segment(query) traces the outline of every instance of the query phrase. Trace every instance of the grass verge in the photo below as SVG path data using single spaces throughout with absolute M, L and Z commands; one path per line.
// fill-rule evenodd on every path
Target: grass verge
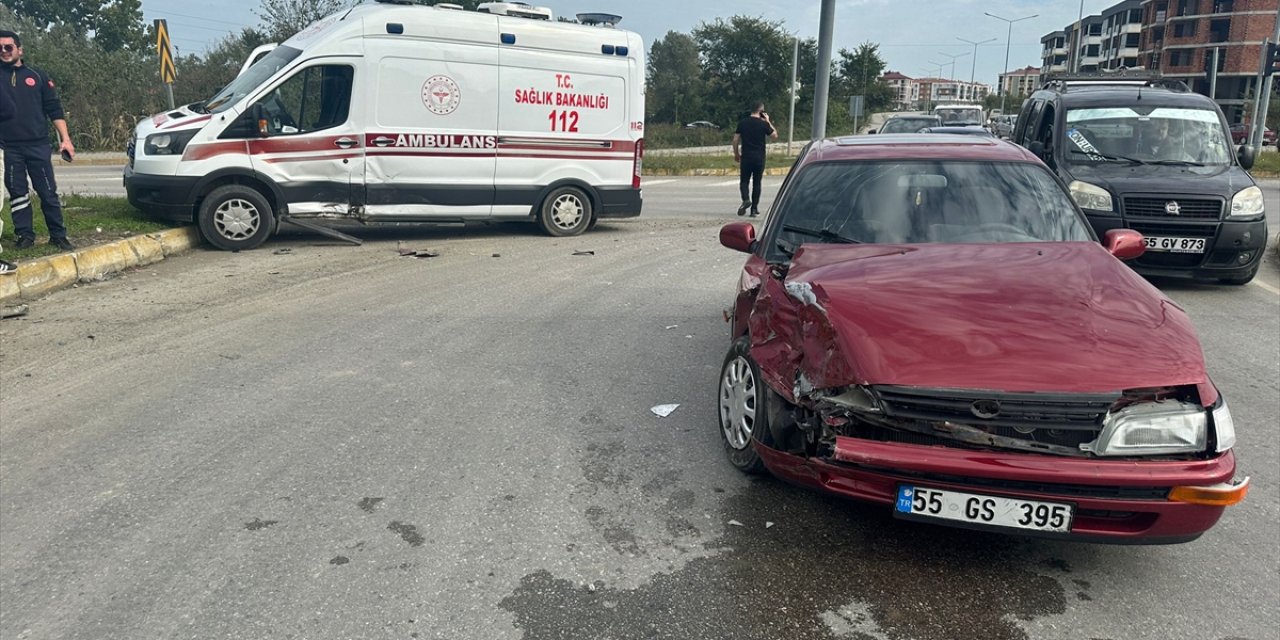
M 646 173 L 658 171 L 678 172 L 699 169 L 731 169 L 736 171 L 740 166 L 733 160 L 731 153 L 721 155 L 681 155 L 645 156 L 643 167 Z M 770 154 L 766 159 L 766 168 L 789 167 L 794 163 L 794 157 L 790 157 L 783 154 Z
M 1280 176 L 1280 152 L 1270 152 L 1266 153 L 1259 153 L 1256 158 L 1254 166 L 1250 171 L 1256 176 L 1264 176 L 1275 177 Z M 645 164 L 648 165 L 649 160 L 646 157 Z
M 78 247 L 84 247 L 111 242 L 126 237 L 168 229 L 179 225 L 156 221 L 130 206 L 125 198 L 67 195 L 62 197 L 64 223 L 67 227 L 69 239 Z M 37 245 L 19 250 L 14 245 L 16 239 L 9 206 L 7 201 L 0 212 L 0 217 L 4 222 L 3 234 L 0 234 L 0 244 L 5 248 L 0 257 L 11 262 L 61 253 L 58 249 L 47 244 L 48 232 L 36 196 L 32 193 L 34 211 L 34 225 L 37 236 Z

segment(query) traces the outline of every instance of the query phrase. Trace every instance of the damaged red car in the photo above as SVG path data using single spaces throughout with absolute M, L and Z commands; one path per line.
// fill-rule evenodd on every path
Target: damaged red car
M 1022 148 L 996 139 L 923 135 L 825 140 L 812 144 L 797 160 L 761 230 L 746 222 L 730 223 L 719 232 L 722 245 L 749 254 L 730 316 L 732 344 L 719 377 L 720 432 L 730 461 L 743 472 L 769 472 L 790 482 L 886 506 L 896 517 L 938 524 L 1074 540 L 1150 544 L 1187 542 L 1200 536 L 1248 492 L 1248 479 L 1237 477 L 1234 427 L 1226 403 L 1206 373 L 1201 347 L 1185 311 L 1120 261 L 1141 255 L 1144 239 L 1132 229 L 1110 230 L 1100 242 L 1060 181 L 1038 159 Z

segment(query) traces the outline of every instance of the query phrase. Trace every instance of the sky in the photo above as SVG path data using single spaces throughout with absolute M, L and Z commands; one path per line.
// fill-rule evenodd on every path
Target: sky
M 1015 23 L 1008 44 L 1008 69 L 1040 65 L 1040 37 L 1078 19 L 1082 4 L 1085 15 L 1097 14 L 1119 0 L 836 0 L 833 50 L 852 48 L 865 41 L 877 42 L 889 69 L 914 77 L 937 76 L 941 66 L 942 77 L 974 80 L 994 85 L 1005 66 L 1007 23 L 984 15 L 984 11 L 1013 20 L 1034 14 L 1039 16 Z M 671 31 L 689 34 L 699 24 L 737 15 L 749 15 L 783 23 L 783 28 L 805 38 L 817 38 L 821 2 L 810 0 L 526 0 L 531 4 L 550 7 L 556 15 L 571 15 L 581 12 L 605 12 L 624 16 L 619 27 L 640 33 L 648 44 Z M 226 35 L 257 24 L 262 0 L 141 0 L 145 19 L 166 18 L 172 41 L 181 54 L 204 51 Z M 956 38 L 979 42 L 995 38 L 991 43 L 975 47 Z

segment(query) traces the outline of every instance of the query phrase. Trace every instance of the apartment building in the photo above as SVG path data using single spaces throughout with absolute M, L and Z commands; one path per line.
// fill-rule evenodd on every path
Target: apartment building
M 939 78 L 911 78 L 895 71 L 889 71 L 879 78 L 884 81 L 895 91 L 895 108 L 902 110 L 925 110 L 941 104 L 969 104 L 980 103 L 991 91 L 991 87 L 986 84 Z
M 1042 75 L 1040 68 L 1032 66 L 1027 67 L 1006 73 L 1000 75 L 1000 92 L 1013 97 L 1026 97 L 1040 87 Z
M 1139 57 L 1148 68 L 1158 70 L 1163 76 L 1183 80 L 1195 91 L 1209 96 L 1213 53 L 1217 51 L 1217 78 L 1213 97 L 1222 108 L 1231 122 L 1243 121 L 1247 112 L 1247 105 L 1254 94 L 1264 40 L 1273 34 L 1280 6 L 1280 0 L 1142 0 L 1143 20 Z
M 1280 0 L 1124 0 L 1095 15 L 1089 16 L 1042 37 L 1041 75 L 1076 72 L 1117 72 L 1136 69 L 1156 71 L 1164 77 L 1182 80 L 1194 91 L 1209 95 L 1213 52 L 1217 50 L 1217 78 L 1212 97 L 1217 101 L 1232 123 L 1244 120 L 1247 106 L 1254 93 L 1264 40 L 1273 33 L 1280 8 Z
M 1041 71 L 1042 75 L 1067 72 L 1069 68 L 1068 63 L 1068 49 L 1066 31 L 1060 30 L 1045 35 L 1041 38 L 1042 48 L 1042 60 Z

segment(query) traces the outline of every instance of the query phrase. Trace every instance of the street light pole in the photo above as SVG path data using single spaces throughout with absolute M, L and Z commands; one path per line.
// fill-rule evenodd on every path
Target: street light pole
M 1008 72 L 1012 25 L 1014 23 L 1029 19 L 1038 17 L 1038 14 L 1015 19 L 1008 19 L 988 12 L 984 12 L 985 15 L 1004 21 L 1008 24 L 1008 30 L 1006 44 L 1006 55 L 1004 69 L 1004 73 L 1001 78 L 1001 113 L 1005 114 L 1005 101 L 1007 94 L 1003 87 L 1003 81 Z
M 976 42 L 963 38 L 957 37 L 957 39 L 970 44 L 974 46 L 973 57 L 971 63 L 970 91 L 973 92 L 974 90 L 973 86 L 975 81 L 976 64 L 977 52 L 978 46 L 996 41 L 997 38 L 988 39 L 980 42 Z
M 938 52 L 939 54 L 950 58 L 951 70 L 950 77 L 947 79 L 954 84 L 958 84 L 955 79 L 955 62 L 957 58 L 969 55 L 967 52 L 959 55 L 950 54 L 943 52 Z M 963 101 L 960 94 L 962 93 L 957 86 L 956 99 L 959 102 Z
M 795 111 L 797 99 L 797 82 L 799 39 L 797 36 L 794 40 L 794 44 L 791 77 L 791 93 L 790 108 L 788 120 L 788 132 L 787 153 L 789 157 L 791 153 L 794 133 L 794 125 Z

